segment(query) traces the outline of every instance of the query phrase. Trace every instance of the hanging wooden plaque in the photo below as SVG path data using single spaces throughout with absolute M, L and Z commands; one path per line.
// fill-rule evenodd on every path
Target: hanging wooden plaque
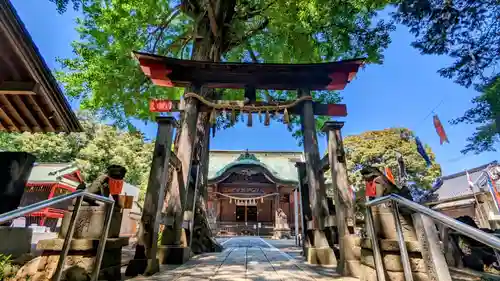
M 172 111 L 173 105 L 172 101 L 168 100 L 160 99 L 152 99 L 154 100 L 150 100 L 149 105 L 150 112 L 168 112 Z

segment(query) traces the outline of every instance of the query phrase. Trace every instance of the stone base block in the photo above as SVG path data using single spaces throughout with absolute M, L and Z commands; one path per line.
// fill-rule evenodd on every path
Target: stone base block
M 382 252 L 382 258 L 384 266 L 384 269 L 388 271 L 403 272 L 403 266 L 401 260 L 401 256 L 399 253 L 387 252 Z M 410 263 L 411 268 L 413 272 L 420 272 L 425 273 L 427 272 L 424 260 L 420 254 L 416 253 L 409 253 Z M 375 268 L 374 256 L 372 251 L 365 249 L 361 249 L 361 263 L 366 266 L 373 268 Z
M 73 239 L 70 244 L 69 252 L 64 266 L 63 279 L 68 280 L 87 280 L 94 268 L 96 251 L 99 243 L 99 240 L 89 239 Z M 16 276 L 16 280 L 23 280 L 27 276 L 35 276 L 42 279 L 31 279 L 34 280 L 50 280 L 55 272 L 64 241 L 64 239 L 56 238 L 57 239 L 40 240 L 37 244 L 37 250 L 42 251 L 42 256 L 36 258 L 27 263 L 19 272 Z M 129 237 L 107 239 L 103 259 L 101 263 L 100 274 L 100 280 L 121 280 L 121 274 L 120 270 L 121 266 L 122 247 L 129 244 Z
M 97 250 L 99 240 L 93 239 L 72 239 L 70 243 L 70 251 L 80 251 Z M 38 241 L 36 249 L 46 251 L 61 251 L 64 243 L 64 239 L 58 238 L 52 239 L 42 240 Z M 129 237 L 121 237 L 119 238 L 108 238 L 106 241 L 106 250 L 111 249 L 120 249 L 124 246 L 129 245 Z
M 56 270 L 59 259 L 60 252 L 56 251 L 51 251 L 33 259 L 24 265 L 16 274 L 13 280 L 51 280 Z M 95 265 L 95 255 L 89 251 L 82 251 L 77 253 L 70 253 L 66 258 L 64 267 L 62 280 L 89 280 Z M 121 280 L 121 249 L 114 249 L 110 250 L 106 249 L 104 255 L 101 265 L 99 280 L 103 280 L 116 281 Z
M 400 253 L 400 249 L 399 247 L 398 240 L 390 239 L 380 239 L 379 242 L 379 247 L 380 247 L 382 251 L 395 252 Z M 414 241 L 405 240 L 406 248 L 408 252 L 420 253 L 421 251 L 421 247 L 419 241 L 414 240 Z M 359 240 L 359 244 L 362 248 L 367 249 L 372 249 L 372 242 L 370 238 L 364 238 Z
M 362 274 L 362 270 L 361 266 L 362 266 L 361 262 L 358 260 L 346 260 L 345 273 L 344 275 L 352 277 L 359 278 Z
M 306 248 L 306 256 L 308 264 L 327 265 L 336 265 L 336 258 L 333 249 L 329 247 L 316 248 L 310 247 L 312 248 Z
M 29 228 L 22 228 L 2 226 L 0 228 L 0 254 L 7 255 L 11 255 L 12 258 L 16 258 L 24 254 L 30 253 L 31 249 L 31 243 L 33 235 L 33 230 Z
M 289 229 L 276 229 L 273 231 L 273 235 L 272 239 L 291 239 L 291 230 Z
M 78 217 L 76 221 L 76 226 L 73 237 L 79 239 L 99 239 L 103 230 L 106 210 L 106 206 L 81 206 Z M 115 206 L 113 212 L 109 230 L 108 233 L 108 237 L 112 238 L 116 238 L 119 236 L 120 232 L 123 215 L 121 208 Z M 59 233 L 59 238 L 65 238 L 73 212 L 74 207 L 67 208 L 69 212 L 65 212 Z
M 376 270 L 373 268 L 369 267 L 365 265 L 361 265 L 361 268 L 362 272 L 359 280 L 362 281 L 378 281 L 377 276 Z M 385 271 L 386 281 L 405 281 L 404 274 L 403 272 L 387 271 L 388 270 Z M 411 275 L 413 275 L 413 280 L 416 281 L 430 281 L 430 277 L 427 273 L 419 272 L 415 272 Z
M 387 207 L 383 205 L 379 205 L 372 208 L 374 227 L 377 234 L 379 238 L 384 239 L 398 240 L 394 217 L 391 208 Z M 418 241 L 415 230 L 411 216 L 401 213 L 400 214 L 400 220 L 405 240 L 414 241 Z
M 189 260 L 191 251 L 189 247 L 175 246 L 160 246 L 158 249 L 158 256 L 160 264 L 183 264 Z

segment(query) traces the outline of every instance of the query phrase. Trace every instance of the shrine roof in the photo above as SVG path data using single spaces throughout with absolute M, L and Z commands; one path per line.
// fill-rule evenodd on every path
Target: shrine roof
M 82 128 L 58 84 L 16 12 L 10 1 L 0 1 L 0 131 L 15 132 L 80 132 Z
M 239 166 L 245 167 L 252 166 L 263 168 L 278 182 L 292 184 L 298 184 L 297 172 L 295 166 L 295 162 L 301 160 L 302 154 L 301 152 L 278 152 L 260 151 L 256 152 L 232 151 L 210 151 L 209 172 L 208 177 L 210 181 L 215 181 L 230 170 Z
M 364 62 L 363 58 L 324 63 L 306 64 L 282 64 L 260 63 L 247 63 L 209 62 L 189 60 L 184 60 L 144 53 L 133 52 L 139 62 L 142 70 L 156 85 L 170 87 L 187 87 L 193 84 L 197 84 L 212 88 L 243 88 L 248 85 L 260 89 L 293 90 L 301 88 L 312 90 L 342 90 L 355 76 L 359 68 Z

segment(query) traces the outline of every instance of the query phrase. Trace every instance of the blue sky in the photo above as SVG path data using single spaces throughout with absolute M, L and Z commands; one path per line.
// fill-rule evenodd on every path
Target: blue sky
M 438 75 L 437 70 L 451 62 L 448 57 L 422 56 L 409 45 L 412 39 L 405 27 L 399 26 L 392 36 L 393 42 L 385 52 L 385 60 L 383 65 L 367 65 L 342 92 L 343 102 L 347 104 L 348 117 L 340 119 L 346 122 L 343 131 L 344 136 L 360 133 L 369 130 L 377 130 L 393 127 L 406 127 L 414 130 L 423 142 L 431 146 L 445 174 L 455 173 L 499 159 L 500 153 L 484 153 L 480 155 L 461 155 L 460 150 L 466 145 L 466 138 L 474 131 L 474 126 L 464 124 L 451 126 L 446 121 L 462 115 L 471 105 L 470 100 L 477 94 L 471 89 L 466 89 Z M 74 29 L 77 13 L 71 10 L 60 16 L 56 11 L 54 4 L 46 0 L 11 0 L 21 18 L 50 68 L 55 69 L 59 67 L 56 61 L 56 57 L 69 57 L 73 55 L 70 43 L 78 39 L 78 35 Z M 211 149 L 238 150 L 263 150 L 302 151 L 296 141 L 281 123 L 265 127 L 254 122 L 254 126 L 248 129 L 244 123 L 240 123 L 233 128 L 217 132 L 216 137 L 211 140 Z M 444 124 L 450 143 L 441 146 L 433 125 L 431 111 L 437 106 L 435 112 Z M 141 126 L 148 137 L 154 137 L 157 126 L 153 124 Z M 320 152 L 325 150 L 326 138 L 319 138 Z M 385 109 L 380 112 L 376 110 L 384 105 Z M 71 106 L 78 108 L 74 101 Z

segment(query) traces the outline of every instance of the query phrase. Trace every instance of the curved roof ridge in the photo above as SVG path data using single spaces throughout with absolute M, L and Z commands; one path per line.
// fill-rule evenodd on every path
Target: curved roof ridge
M 264 163 L 259 160 L 255 155 L 248 152 L 248 149 L 246 152 L 241 154 L 238 158 L 226 165 L 218 171 L 217 171 L 213 177 L 207 180 L 214 180 L 221 177 L 228 171 L 235 167 L 239 166 L 250 165 L 259 166 L 270 174 L 275 179 L 280 182 L 285 182 L 289 183 L 292 182 L 288 179 L 283 178 L 273 169 Z

